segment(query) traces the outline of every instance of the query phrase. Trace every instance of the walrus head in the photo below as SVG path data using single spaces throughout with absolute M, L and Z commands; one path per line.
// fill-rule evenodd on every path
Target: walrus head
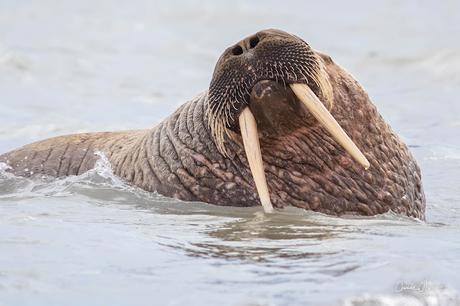
M 209 89 L 207 103 L 208 124 L 215 142 L 221 153 L 226 155 L 225 136 L 234 137 L 235 133 L 241 135 L 249 164 L 261 202 L 267 212 L 272 210 L 262 159 L 259 138 L 291 133 L 299 127 L 320 123 L 330 134 L 335 141 L 339 144 L 359 163 L 366 169 L 370 166 L 368 160 L 348 136 L 330 113 L 335 101 L 331 84 L 322 59 L 307 43 L 298 37 L 282 31 L 270 29 L 259 32 L 246 38 L 225 50 L 216 65 Z

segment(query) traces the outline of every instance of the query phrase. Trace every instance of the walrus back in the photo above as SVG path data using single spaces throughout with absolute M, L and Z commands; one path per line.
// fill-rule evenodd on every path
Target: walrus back
M 115 141 L 122 132 L 105 132 L 101 133 L 91 133 L 77 134 L 55 137 L 29 144 L 0 156 L 0 162 L 6 163 L 10 167 L 9 171 L 16 175 L 27 177 L 38 175 L 44 175 L 54 177 L 58 177 L 81 174 L 93 168 L 98 157 L 95 153 L 100 150 L 101 151 Z

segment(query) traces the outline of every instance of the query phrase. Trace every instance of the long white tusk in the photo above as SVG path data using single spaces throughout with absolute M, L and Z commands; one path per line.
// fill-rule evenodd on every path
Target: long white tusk
M 269 197 L 269 193 L 263 166 L 256 121 L 252 113 L 248 107 L 246 107 L 239 116 L 239 121 L 241 133 L 246 154 L 260 200 L 265 212 L 269 213 L 273 212 L 273 207 Z
M 367 159 L 345 132 L 319 99 L 307 85 L 298 83 L 296 84 L 290 84 L 291 88 L 296 95 L 304 104 L 313 115 L 329 132 L 336 141 L 359 163 L 367 170 L 371 166 Z

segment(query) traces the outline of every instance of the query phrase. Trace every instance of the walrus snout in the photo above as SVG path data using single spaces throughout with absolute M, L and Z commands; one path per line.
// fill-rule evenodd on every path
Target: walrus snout
M 256 33 L 247 37 L 226 49 L 217 62 L 209 88 L 207 103 L 208 105 L 207 112 L 210 129 L 220 151 L 225 155 L 224 135 L 230 130 L 235 132 L 239 131 L 239 116 L 246 107 L 250 105 L 251 91 L 258 82 L 266 80 L 276 82 L 286 87 L 291 84 L 307 84 L 326 105 L 331 103 L 331 87 L 324 71 L 322 60 L 308 44 L 297 36 L 276 29 L 268 29 Z

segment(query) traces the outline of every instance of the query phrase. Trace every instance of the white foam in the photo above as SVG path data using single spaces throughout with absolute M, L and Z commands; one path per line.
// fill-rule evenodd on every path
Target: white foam
M 24 71 L 28 70 L 31 66 L 29 62 L 25 57 L 11 51 L 4 50 L 0 50 L 0 66 L 6 67 L 12 69 L 19 71 Z
M 118 178 L 114 176 L 112 168 L 110 162 L 103 152 L 99 151 L 97 151 L 93 154 L 99 156 L 99 159 L 97 160 L 93 169 L 88 172 L 94 172 L 101 176 L 105 178 L 112 178 L 118 179 Z
M 135 188 L 128 185 L 121 179 L 113 174 L 112 168 L 110 163 L 106 156 L 101 152 L 96 152 L 95 155 L 99 156 L 94 168 L 78 176 L 70 176 L 62 178 L 55 178 L 44 176 L 30 178 L 18 177 L 6 171 L 12 167 L 4 163 L 0 163 L 0 177 L 2 180 L 2 185 L 6 188 L 2 188 L 0 198 L 6 198 L 18 196 L 44 196 L 67 196 L 74 192 L 72 187 L 77 185 L 97 187 L 112 188 L 120 190 L 129 190 Z
M 11 167 L 5 163 L 4 162 L 0 162 L 0 173 L 4 173 L 6 170 L 11 169 Z
M 0 162 L 0 179 L 6 179 L 14 176 L 10 173 L 6 171 L 12 168 L 7 164 L 3 162 Z

